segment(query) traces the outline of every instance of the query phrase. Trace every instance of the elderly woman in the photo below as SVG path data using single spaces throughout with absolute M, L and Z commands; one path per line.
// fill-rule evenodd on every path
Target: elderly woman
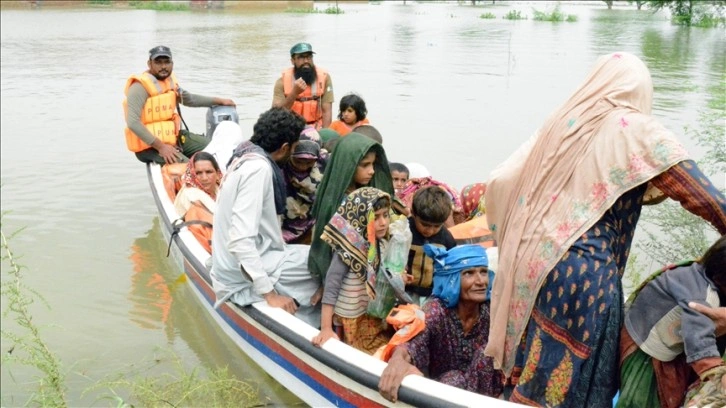
M 648 68 L 639 58 L 631 54 L 620 52 L 600 57 L 589 75 L 569 99 L 548 118 L 531 139 L 491 174 L 485 195 L 487 217 L 499 247 L 499 266 L 492 296 L 492 328 L 486 352 L 511 380 L 511 401 L 531 405 L 557 407 L 609 407 L 618 388 L 619 334 L 623 319 L 623 298 L 621 282 L 642 205 L 653 197 L 664 195 L 680 202 L 684 208 L 708 221 L 722 234 L 726 233 L 726 200 L 701 172 L 674 135 L 651 116 L 653 86 Z
M 194 203 L 201 203 L 209 212 L 214 213 L 216 209 L 216 198 L 222 176 L 222 173 L 218 164 L 213 155 L 207 152 L 202 151 L 194 154 L 189 161 L 185 172 L 182 178 L 182 187 L 176 196 L 174 203 L 177 212 L 180 217 L 184 217 Z
M 462 245 L 448 250 L 428 244 L 423 247 L 427 254 L 434 259 L 433 297 L 422 307 L 425 314 L 425 329 L 408 342 L 396 347 L 379 381 L 379 390 L 382 396 L 391 401 L 396 402 L 399 387 L 405 376 L 410 374 L 423 375 L 421 371 L 427 371 L 429 377 L 443 383 L 486 395 L 497 397 L 502 391 L 502 374 L 494 369 L 492 359 L 483 355 L 489 334 L 489 307 L 486 301 L 488 285 L 491 278 L 488 268 L 488 257 L 485 249 L 478 245 Z

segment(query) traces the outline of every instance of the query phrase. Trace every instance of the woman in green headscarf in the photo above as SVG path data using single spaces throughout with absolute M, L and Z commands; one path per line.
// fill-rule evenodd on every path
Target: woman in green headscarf
M 308 269 L 323 282 L 332 258 L 332 249 L 320 239 L 324 228 L 344 199 L 349 193 L 363 186 L 375 187 L 393 196 L 394 192 L 392 181 L 387 159 L 382 145 L 367 137 L 353 131 L 338 143 L 331 157 L 317 191 L 317 195 L 312 210 L 312 215 L 315 219 L 315 223 L 308 261 Z

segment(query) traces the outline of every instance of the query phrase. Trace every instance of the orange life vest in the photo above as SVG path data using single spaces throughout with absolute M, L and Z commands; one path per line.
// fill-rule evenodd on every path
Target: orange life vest
M 395 347 L 409 341 L 425 329 L 425 314 L 418 305 L 412 304 L 404 304 L 393 308 L 387 317 L 385 321 L 397 330 L 388 343 L 380 347 L 374 354 L 375 357 L 387 362 L 392 356 Z
M 327 72 L 321 68 L 316 67 L 317 79 L 312 85 L 307 87 L 305 91 L 298 96 L 292 106 L 291 110 L 301 115 L 305 120 L 307 124 L 314 124 L 317 130 L 322 127 L 322 103 L 321 99 L 326 90 L 325 85 L 327 81 Z M 282 74 L 283 89 L 286 97 L 291 94 L 295 80 L 293 67 L 284 70 Z
M 485 248 L 488 248 L 496 245 L 495 241 L 487 221 L 486 215 L 482 215 L 471 220 L 461 223 L 449 228 L 448 229 L 456 241 L 457 245 L 472 244 L 477 244 Z
M 211 253 L 211 243 L 213 231 L 213 214 L 202 204 L 194 201 L 184 217 L 184 220 L 187 225 L 189 230 L 207 252 Z
M 179 89 L 177 80 L 173 73 L 163 81 L 158 80 L 147 71 L 139 75 L 133 75 L 127 81 L 124 92 L 127 97 L 131 85 L 135 82 L 141 83 L 150 96 L 146 101 L 141 114 L 141 121 L 150 132 L 164 143 L 171 145 L 176 145 L 177 137 L 180 127 L 180 118 L 176 111 L 177 94 Z M 151 148 L 126 126 L 125 135 L 128 150 L 138 152 Z M 127 116 L 127 101 L 125 97 L 123 104 L 125 118 Z
M 355 127 L 368 124 L 370 123 L 367 117 L 351 126 L 340 120 L 333 121 L 329 127 L 331 129 L 335 131 L 342 137 L 347 135 L 352 132 Z

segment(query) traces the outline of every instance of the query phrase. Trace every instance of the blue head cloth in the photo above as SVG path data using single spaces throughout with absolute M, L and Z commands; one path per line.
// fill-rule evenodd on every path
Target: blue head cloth
M 444 302 L 446 307 L 452 308 L 458 304 L 461 287 L 461 271 L 475 267 L 488 267 L 488 257 L 485 250 L 482 246 L 474 244 L 457 246 L 449 250 L 429 244 L 425 244 L 423 248 L 426 255 L 432 258 L 434 262 L 433 287 L 432 295 L 439 298 Z

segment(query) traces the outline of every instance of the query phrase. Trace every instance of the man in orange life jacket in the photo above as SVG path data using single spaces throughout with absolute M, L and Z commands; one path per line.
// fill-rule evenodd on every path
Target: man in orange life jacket
M 191 155 L 203 149 L 212 140 L 180 129 L 180 117 L 177 110 L 178 102 L 186 106 L 195 107 L 210 107 L 214 105 L 236 106 L 233 100 L 215 97 L 209 97 L 192 94 L 178 86 L 177 80 L 173 72 L 173 61 L 170 49 L 165 46 L 156 46 L 149 51 L 148 70 L 139 75 L 133 75 L 128 79 L 125 90 L 124 111 L 127 126 L 125 130 L 126 143 L 129 150 L 135 153 L 137 158 L 143 162 L 155 162 L 160 164 L 182 162 L 186 162 Z
M 332 119 L 332 104 L 334 100 L 332 81 L 328 72 L 314 64 L 312 46 L 307 43 L 298 43 L 290 49 L 292 66 L 284 71 L 279 79 L 275 82 L 272 106 L 288 108 L 302 116 L 308 125 L 314 125 L 317 129 L 330 127 Z

